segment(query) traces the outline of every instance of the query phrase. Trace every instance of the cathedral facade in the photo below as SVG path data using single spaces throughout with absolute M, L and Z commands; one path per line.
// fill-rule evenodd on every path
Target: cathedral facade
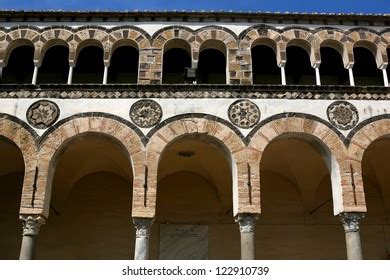
M 45 12 L 0 11 L 0 193 L 0 259 L 329 259 L 390 259 L 390 137 L 390 93 L 389 89 L 390 19 L 388 15 L 296 14 L 208 12 Z

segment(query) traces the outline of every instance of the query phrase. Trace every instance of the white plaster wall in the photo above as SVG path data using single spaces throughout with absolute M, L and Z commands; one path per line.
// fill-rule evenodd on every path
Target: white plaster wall
M 66 118 L 79 113 L 92 112 L 102 112 L 115 115 L 130 121 L 129 112 L 131 105 L 140 99 L 45 99 L 55 102 L 60 108 L 60 115 L 59 120 Z M 163 116 L 162 121 L 171 117 L 188 113 L 201 113 L 213 115 L 229 121 L 228 114 L 228 107 L 238 99 L 153 99 L 161 105 L 163 112 Z M 266 119 L 274 115 L 286 112 L 292 112 L 310 114 L 328 121 L 326 113 L 327 107 L 334 101 L 330 100 L 292 100 L 270 99 L 257 99 L 252 101 L 257 104 L 261 112 L 261 121 Z M 358 101 L 354 100 L 349 102 L 356 106 L 359 113 L 359 122 L 363 121 L 372 117 L 390 112 L 390 105 L 388 101 Z M 26 114 L 29 106 L 40 99 L 0 99 L 0 113 L 6 113 L 15 116 L 27 123 Z M 239 129 L 245 137 L 252 129 Z M 45 130 L 39 129 L 35 129 L 38 134 L 42 135 Z M 148 133 L 151 129 L 141 129 L 144 134 Z M 346 136 L 350 131 L 341 131 Z

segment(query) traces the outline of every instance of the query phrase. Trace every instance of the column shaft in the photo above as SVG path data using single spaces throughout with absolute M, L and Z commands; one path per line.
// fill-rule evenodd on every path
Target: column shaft
M 103 82 L 103 84 L 107 84 L 108 72 L 108 66 L 104 66 Z
M 74 68 L 73 66 L 69 66 L 68 78 L 67 83 L 68 84 L 72 84 L 73 74 L 73 68 Z
M 315 69 L 316 79 L 316 85 L 318 86 L 322 85 L 321 84 L 320 74 L 319 67 L 315 67 L 317 68 L 313 68 Z
M 350 68 L 348 69 L 350 84 L 350 86 L 355 86 L 354 75 L 353 77 L 353 72 L 352 68 Z
M 38 67 L 39 66 L 34 66 L 34 68 L 32 80 L 32 84 L 35 85 L 37 81 Z
M 286 85 L 286 78 L 285 69 L 283 65 L 281 68 L 280 66 L 281 72 L 281 79 L 282 85 Z
M 386 69 L 382 69 L 384 84 L 385 87 L 388 87 L 389 85 L 389 84 L 388 78 L 387 71 Z
M 256 214 L 243 213 L 237 215 L 235 219 L 238 224 L 240 228 L 241 242 L 241 260 L 255 260 L 255 224 L 258 217 Z
M 134 260 L 148 260 L 149 258 L 149 243 L 150 229 L 153 222 L 153 219 L 143 218 L 133 218 L 133 223 L 135 224 L 136 232 L 135 249 Z

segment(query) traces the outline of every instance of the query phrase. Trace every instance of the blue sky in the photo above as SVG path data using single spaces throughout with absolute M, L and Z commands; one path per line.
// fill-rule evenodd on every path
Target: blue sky
M 249 11 L 312 12 L 358 13 L 390 13 L 390 0 L 218 0 L 126 0 L 30 0 L 0 0 L 0 9 L 4 10 L 8 9 L 21 10 L 105 10 L 115 10 L 115 11 L 128 10 L 213 10 L 217 11 L 222 10 L 227 11 L 231 10 L 238 11 Z

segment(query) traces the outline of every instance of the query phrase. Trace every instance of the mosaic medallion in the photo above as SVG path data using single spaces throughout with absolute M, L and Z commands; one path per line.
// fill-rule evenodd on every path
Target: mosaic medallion
M 155 101 L 151 100 L 141 100 L 136 102 L 131 106 L 130 113 L 130 117 L 133 122 L 140 127 L 144 128 L 148 128 L 153 126 L 159 123 L 162 117 L 162 109 L 159 104 Z
M 357 123 L 359 119 L 358 111 L 357 110 L 355 106 L 348 102 L 344 101 L 336 101 L 329 105 L 327 109 L 327 115 L 329 120 L 333 125 L 339 129 L 344 130 L 348 130 L 353 128 Z
M 233 103 L 229 106 L 228 114 L 230 121 L 238 127 L 246 129 L 251 128 L 256 125 L 259 121 L 261 116 L 260 111 L 256 104 L 248 100 L 238 100 Z
M 34 127 L 40 129 L 45 129 L 49 127 L 55 123 L 59 117 L 60 111 L 57 105 L 51 101 L 43 100 L 39 100 L 31 105 L 27 111 L 27 119 L 30 124 Z

